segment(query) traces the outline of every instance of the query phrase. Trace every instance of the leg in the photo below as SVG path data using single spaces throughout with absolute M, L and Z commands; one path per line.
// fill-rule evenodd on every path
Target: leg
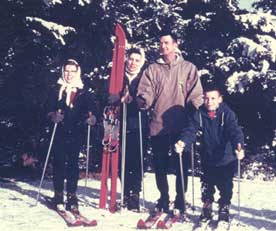
M 65 172 L 65 153 L 64 146 L 65 148 L 64 140 L 61 138 L 57 137 L 53 144 L 53 158 L 54 156 L 53 163 L 53 181 L 54 191 L 61 195 L 62 194 L 63 195 L 64 186 Z
M 219 170 L 219 175 L 222 176 L 218 179 L 217 186 L 220 192 L 220 198 L 218 202 L 219 204 L 219 220 L 229 221 L 229 209 L 231 202 L 233 191 L 233 179 L 235 171 L 236 164 L 236 160 L 226 166 L 220 167 Z
M 169 140 L 169 136 L 154 136 L 156 137 L 152 137 L 152 147 L 154 156 L 154 160 L 155 174 L 157 187 L 160 193 L 160 199 L 159 199 L 157 207 L 160 209 L 168 210 L 169 198 L 169 190 L 167 176 L 167 171 L 169 160 L 169 158 L 168 153 L 170 144 Z

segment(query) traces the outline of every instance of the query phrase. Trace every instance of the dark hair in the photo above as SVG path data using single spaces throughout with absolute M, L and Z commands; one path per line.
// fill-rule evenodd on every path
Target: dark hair
M 204 93 L 212 91 L 216 91 L 221 95 L 223 95 L 223 90 L 219 85 L 212 83 L 208 83 L 210 84 L 207 84 L 203 87 Z
M 80 67 L 78 62 L 76 60 L 72 59 L 67 59 L 64 64 L 63 67 L 65 67 L 67 65 L 74 65 L 78 68 L 77 69 Z
M 137 54 L 142 55 L 141 52 L 142 51 L 138 48 L 131 48 L 127 51 L 127 55 L 129 58 L 130 55 L 134 53 Z
M 175 42 L 178 42 L 178 37 L 176 33 L 174 32 L 169 28 L 164 28 L 164 29 L 160 31 L 159 38 L 161 38 L 163 36 L 171 36 L 172 38 Z

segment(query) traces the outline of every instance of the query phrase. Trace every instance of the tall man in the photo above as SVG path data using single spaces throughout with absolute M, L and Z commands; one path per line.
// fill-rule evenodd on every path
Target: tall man
M 156 181 L 160 196 L 156 206 L 157 211 L 161 210 L 165 211 L 169 209 L 169 191 L 167 177 L 167 172 L 169 160 L 169 152 L 170 148 L 174 158 L 177 158 L 173 148 L 174 143 L 177 141 L 183 126 L 183 119 L 185 116 L 185 111 L 187 104 L 192 103 L 197 109 L 203 102 L 202 95 L 204 95 L 196 66 L 189 62 L 184 60 L 178 47 L 177 38 L 175 34 L 170 31 L 162 31 L 159 39 L 160 57 L 144 71 L 139 84 L 137 92 L 137 100 L 139 107 L 143 110 L 152 109 L 152 114 L 149 127 L 152 143 L 152 148 L 154 155 L 154 162 Z M 180 210 L 180 212 L 184 213 L 184 205 L 183 194 L 181 184 L 181 177 L 179 165 L 179 160 L 175 159 L 176 169 L 176 189 L 175 208 Z M 187 177 L 188 161 L 183 158 L 185 190 L 187 190 Z M 183 155 L 186 159 L 188 155 Z

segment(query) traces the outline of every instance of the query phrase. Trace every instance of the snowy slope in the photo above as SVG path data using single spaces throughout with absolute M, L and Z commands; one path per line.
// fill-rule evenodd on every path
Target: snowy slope
M 119 212 L 112 214 L 107 211 L 98 209 L 98 203 L 100 182 L 97 180 L 88 180 L 88 187 L 84 196 L 84 180 L 80 180 L 78 194 L 81 201 L 80 209 L 83 213 L 91 218 L 96 218 L 98 221 L 98 227 L 82 227 L 68 228 L 61 218 L 54 212 L 50 210 L 43 204 L 43 200 L 36 206 L 34 206 L 37 193 L 37 187 L 40 181 L 15 181 L 8 179 L 0 179 L 0 231 L 33 231 L 72 230 L 98 230 L 105 231 L 118 230 L 122 231 L 135 230 L 137 219 L 146 217 L 147 213 L 137 213 L 126 211 Z M 235 226 L 238 215 L 234 216 L 232 230 L 248 230 L 252 231 L 257 230 L 276 230 L 276 209 L 275 182 L 249 181 L 241 181 L 241 219 L 239 227 Z M 152 208 L 156 199 L 159 197 L 155 184 L 154 175 L 147 173 L 145 177 L 146 208 Z M 200 198 L 200 186 L 199 179 L 195 177 L 195 203 L 196 209 L 195 214 L 188 210 L 192 220 L 195 220 L 199 214 L 201 205 Z M 52 184 L 50 180 L 44 182 L 41 193 L 44 195 L 52 196 Z M 231 213 L 237 215 L 237 182 L 235 181 L 234 193 L 232 202 Z M 192 230 L 194 226 L 193 222 L 188 224 L 178 224 L 170 230 Z M 174 187 L 175 177 L 171 174 L 169 177 L 171 201 L 174 197 Z M 189 177 L 189 189 L 186 196 L 188 201 L 192 203 L 191 186 L 192 179 Z M 215 210 L 217 210 L 217 205 L 215 205 Z

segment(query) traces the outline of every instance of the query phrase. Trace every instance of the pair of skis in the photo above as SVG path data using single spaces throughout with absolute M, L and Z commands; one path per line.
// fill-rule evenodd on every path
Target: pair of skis
M 107 205 L 108 193 L 108 180 L 110 173 L 111 168 L 111 178 L 110 201 L 109 210 L 113 213 L 117 210 L 117 206 L 116 201 L 117 197 L 117 184 L 118 170 L 119 151 L 120 122 L 120 106 L 114 105 L 104 108 L 104 119 L 103 123 L 104 127 L 103 150 L 102 159 L 101 184 L 100 195 L 99 208 L 105 209 Z M 121 26 L 117 23 L 115 30 L 116 39 L 114 49 L 113 51 L 112 66 L 110 81 L 109 92 L 110 95 L 115 95 L 119 97 L 123 87 L 124 69 L 124 62 L 126 37 L 124 32 Z
M 56 208 L 53 204 L 51 198 L 47 197 L 44 197 L 45 201 L 48 208 L 56 212 L 59 216 L 63 218 L 68 227 L 83 226 L 91 227 L 96 226 L 97 226 L 97 221 L 94 219 L 90 219 L 81 214 L 79 210 L 75 209 L 73 209 L 70 211 L 65 210 L 64 206 L 59 206 Z

